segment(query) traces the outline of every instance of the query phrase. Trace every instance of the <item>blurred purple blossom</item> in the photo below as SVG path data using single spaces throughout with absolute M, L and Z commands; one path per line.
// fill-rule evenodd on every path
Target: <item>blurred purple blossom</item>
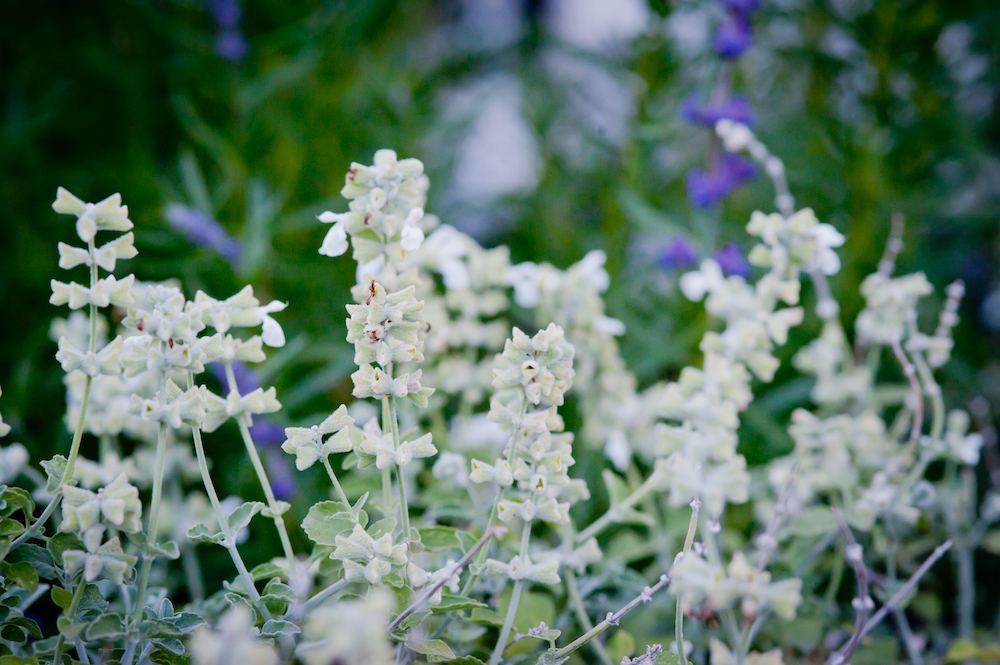
M 716 31 L 713 42 L 713 48 L 721 56 L 734 59 L 739 57 L 752 45 L 753 37 L 749 21 L 747 16 L 731 13 L 725 18 Z
M 698 258 L 697 248 L 693 244 L 690 239 L 683 235 L 677 235 L 667 244 L 658 256 L 658 263 L 663 270 L 680 269 L 691 267 L 697 264 Z
M 750 272 L 750 266 L 742 251 L 737 243 L 730 243 L 715 253 L 714 258 L 722 270 L 727 275 L 737 275 L 745 278 L 749 276 Z
M 292 470 L 289 456 L 277 449 L 267 451 L 265 461 L 272 490 L 276 498 L 280 500 L 293 496 L 295 492 L 295 476 Z
M 720 0 L 721 4 L 731 11 L 742 15 L 748 17 L 759 8 L 760 0 Z
M 234 361 L 232 365 L 236 386 L 241 395 L 245 395 L 262 386 L 255 371 L 245 363 L 241 361 Z M 225 364 L 217 362 L 209 365 L 210 370 L 216 378 L 221 384 L 225 392 L 229 393 L 229 386 L 225 370 Z
M 752 113 L 749 103 L 743 95 L 735 95 L 721 102 L 710 102 L 701 106 L 699 96 L 695 93 L 688 97 L 681 105 L 679 109 L 680 117 L 689 123 L 713 127 L 720 119 L 727 119 L 749 125 L 753 123 Z
M 259 416 L 255 420 L 250 430 L 253 439 L 257 445 L 264 446 L 278 446 L 286 440 L 283 427 L 271 420 Z
M 754 177 L 757 172 L 755 165 L 749 160 L 740 156 L 727 154 L 715 159 L 712 166 L 711 170 L 693 169 L 688 172 L 687 181 L 688 194 L 693 204 L 697 207 L 703 208 L 708 207 L 726 196 L 735 189 Z
M 235 265 L 239 262 L 243 252 L 242 244 L 237 240 L 231 237 L 220 223 L 208 215 L 197 209 L 178 203 L 170 203 L 167 208 L 165 214 L 168 224 L 174 229 L 183 235 L 194 245 L 212 249 Z
M 249 51 L 249 47 L 244 37 L 238 30 L 232 29 L 226 29 L 219 32 L 215 40 L 215 50 L 222 58 L 230 62 L 237 62 L 243 60 Z
M 219 30 L 215 43 L 216 52 L 224 59 L 231 62 L 237 62 L 245 58 L 249 49 L 245 39 L 238 28 L 242 13 L 239 0 L 207 0 L 207 6 Z

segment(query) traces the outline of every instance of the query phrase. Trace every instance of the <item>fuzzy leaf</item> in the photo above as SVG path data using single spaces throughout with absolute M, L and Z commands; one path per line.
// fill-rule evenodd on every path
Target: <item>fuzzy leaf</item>
M 434 663 L 454 660 L 456 656 L 449 646 L 443 641 L 439 639 L 431 639 L 433 640 L 415 641 L 407 642 L 407 647 L 413 651 L 426 656 L 429 663 Z

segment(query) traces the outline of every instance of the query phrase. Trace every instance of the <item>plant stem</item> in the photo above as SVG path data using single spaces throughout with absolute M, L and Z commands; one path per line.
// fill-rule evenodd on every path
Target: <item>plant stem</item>
M 400 499 L 400 504 L 401 520 L 404 539 L 408 541 L 410 538 L 410 524 L 408 503 L 402 466 L 398 464 L 395 465 Z M 389 397 L 389 421 L 393 442 L 394 450 L 398 450 L 401 444 L 399 431 L 395 397 Z
M 277 529 L 285 557 L 291 565 L 295 558 L 283 517 L 280 511 L 264 467 L 250 433 L 247 421 L 251 418 L 247 414 L 235 417 L 248 454 L 265 495 Z M 225 368 L 229 390 L 238 394 L 238 388 L 231 362 L 226 362 Z
M 495 527 L 500 503 L 505 495 L 506 488 L 499 487 L 491 509 L 490 515 L 488 519 L 485 533 L 489 532 Z M 509 440 L 506 461 L 513 469 L 513 460 L 521 427 L 517 425 L 512 428 L 512 432 Z M 473 584 L 478 577 L 478 572 L 470 573 L 470 575 L 461 589 L 461 596 L 467 596 Z M 522 402 L 519 412 L 519 422 L 523 420 L 527 412 L 528 401 L 526 394 L 521 393 Z M 485 559 L 488 548 L 483 548 L 475 558 L 474 563 L 481 564 Z
M 620 502 L 610 507 L 608 511 L 585 529 L 576 535 L 575 542 L 579 544 L 598 534 L 618 519 L 620 510 L 630 508 L 655 490 L 661 479 L 655 472 L 633 492 Z
M 145 596 L 153 560 L 155 556 L 151 550 L 155 546 L 158 533 L 159 512 L 162 495 L 163 474 L 167 434 L 167 424 L 160 422 L 156 450 L 154 475 L 146 544 L 143 554 L 143 559 L 131 628 L 137 630 L 142 618 Z M 161 384 L 160 397 L 165 400 L 165 375 L 161 374 Z
M 409 615 L 418 610 L 439 590 L 444 586 L 452 575 L 443 575 L 436 583 L 425 589 L 417 599 L 394 619 L 388 628 L 388 632 L 393 632 Z M 462 558 L 451 566 L 452 574 L 458 574 L 472 559 L 500 529 L 496 527 L 487 531 Z
M 669 583 L 669 576 L 663 573 L 656 584 L 645 588 L 642 593 L 616 612 L 608 614 L 604 620 L 592 629 L 566 646 L 552 652 L 551 661 L 558 662 L 583 645 L 612 626 L 617 626 L 623 616 L 640 604 L 651 600 L 653 595 Z
M 76 616 L 87 582 L 81 577 L 79 583 L 72 597 L 70 606 L 66 611 L 65 616 L 72 622 Z M 65 640 L 63 635 L 60 632 L 56 645 L 53 660 L 53 665 L 60 665 Z
M 383 509 L 386 515 L 388 513 L 391 502 L 391 469 L 387 466 L 382 472 L 381 484 L 382 482 Z M 382 396 L 382 435 L 391 432 L 390 419 L 389 400 L 387 396 Z
M 227 549 L 240 577 L 250 596 L 252 601 L 264 618 L 268 621 L 272 618 L 267 608 L 261 600 L 253 581 L 237 549 L 234 538 L 222 509 L 218 496 L 210 475 L 205 454 L 201 432 L 199 428 L 193 427 L 192 432 L 197 460 L 204 485 L 212 506 L 215 517 L 224 536 L 223 546 Z M 192 378 L 189 374 L 189 388 L 193 383 Z
M 312 597 L 307 600 L 302 606 L 301 615 L 304 615 L 335 593 L 350 584 L 347 579 L 341 579 L 328 586 Z
M 687 665 L 687 659 L 684 647 L 683 624 L 684 619 L 683 614 L 682 600 L 680 596 L 676 596 L 675 619 L 675 640 L 679 661 L 683 665 Z M 692 512 L 682 551 L 682 557 L 687 555 L 692 547 L 697 530 L 700 510 L 700 502 L 696 498 L 691 504 Z
M 321 456 L 321 460 L 336 491 L 341 502 L 342 502 L 346 505 L 347 509 L 353 512 L 353 508 L 344 491 L 326 455 Z
M 500 632 L 497 643 L 491 656 L 490 665 L 499 665 L 502 659 L 514 621 L 524 583 L 524 579 L 519 579 L 515 582 L 503 626 Z M 522 562 L 526 560 L 531 531 L 531 522 L 525 522 L 523 528 L 519 555 Z
M 569 568 L 564 574 L 564 579 L 568 597 L 573 607 L 578 621 L 587 635 L 595 629 L 587 613 L 582 601 L 574 572 Z M 614 665 L 603 644 L 598 640 L 591 642 L 591 645 L 603 665 Z

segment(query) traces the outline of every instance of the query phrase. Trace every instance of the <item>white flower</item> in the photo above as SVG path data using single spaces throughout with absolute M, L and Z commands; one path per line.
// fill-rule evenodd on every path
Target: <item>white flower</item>
M 63 486 L 63 517 L 59 527 L 59 531 L 86 531 L 100 522 L 129 533 L 135 533 L 141 530 L 141 516 L 142 506 L 138 496 L 138 489 L 130 484 L 123 472 L 111 483 L 95 492 L 69 485 Z
M 96 264 L 108 272 L 114 272 L 118 259 L 128 259 L 133 258 L 138 254 L 134 244 L 134 234 L 130 232 L 95 249 L 93 256 L 88 249 L 75 247 L 61 242 L 57 245 L 60 256 L 59 267 L 65 269 L 70 269 L 82 264 L 89 266 Z
M 316 217 L 321 223 L 330 223 L 335 224 L 327 233 L 319 250 L 319 254 L 331 257 L 336 257 L 345 253 L 348 249 L 347 234 L 344 214 L 338 214 L 327 211 Z
M 351 449 L 350 426 L 354 424 L 354 419 L 348 415 L 346 406 L 342 405 L 320 424 L 309 428 L 291 427 L 285 429 L 286 440 L 281 447 L 284 452 L 296 455 L 296 468 L 301 471 L 313 465 L 320 457 L 335 453 L 346 452 Z
M 111 304 L 122 307 L 126 307 L 132 304 L 134 300 L 133 287 L 134 275 L 129 275 L 120 281 L 114 275 L 97 280 L 93 287 L 88 287 L 72 282 L 68 284 L 55 280 L 51 280 L 51 288 L 53 293 L 49 300 L 50 304 L 57 305 L 63 305 L 68 304 L 71 309 L 79 309 L 90 304 L 105 308 Z
M 513 580 L 528 580 L 545 584 L 558 584 L 560 580 L 558 573 L 558 560 L 552 559 L 538 563 L 533 563 L 527 555 L 523 560 L 519 555 L 515 555 L 508 564 L 494 559 L 488 559 L 484 564 L 484 573 L 488 575 L 504 575 Z
M 284 333 L 279 323 L 270 316 L 270 314 L 284 310 L 288 304 L 278 301 L 273 301 L 267 305 L 256 308 L 255 313 L 259 319 L 262 326 L 262 332 L 261 337 L 264 343 L 272 347 L 283 347 L 286 341 Z
M 329 665 L 334 662 L 343 665 L 380 665 L 394 662 L 395 656 L 385 628 L 391 612 L 395 606 L 395 597 L 387 591 L 375 590 L 362 599 L 330 601 L 321 605 L 309 614 L 303 628 L 303 639 L 296 649 L 296 653 L 306 665 Z M 258 665 L 253 662 L 245 665 Z
M 83 352 L 76 348 L 65 337 L 61 337 L 58 342 L 58 350 L 56 358 L 60 363 L 64 372 L 68 373 L 78 369 L 88 376 L 95 377 L 102 374 L 109 375 L 119 375 L 123 371 L 119 359 L 123 343 L 123 339 L 119 336 L 100 351 L 96 353 L 89 351 Z
M 57 213 L 74 215 L 78 218 L 76 227 L 79 237 L 85 242 L 92 241 L 98 231 L 128 231 L 133 228 L 133 224 L 128 218 L 128 207 L 121 205 L 121 195 L 116 193 L 97 203 L 85 203 L 60 186 L 57 191 L 57 197 L 51 206 Z
M 241 665 L 278 665 L 280 659 L 272 646 L 254 637 L 254 617 L 251 609 L 242 605 L 236 605 L 223 616 L 214 630 L 204 627 L 196 629 L 190 641 L 189 650 L 195 665 L 227 665 L 233 663 Z
M 495 464 L 491 465 L 476 459 L 471 459 L 471 471 L 469 478 L 475 483 L 492 482 L 496 483 L 501 487 L 510 487 L 513 483 L 513 474 L 509 464 L 505 459 L 498 458 Z
M 505 273 L 505 278 L 514 289 L 514 298 L 518 305 L 529 309 L 537 306 L 540 300 L 541 294 L 538 286 L 539 266 L 532 262 L 526 262 L 510 266 Z

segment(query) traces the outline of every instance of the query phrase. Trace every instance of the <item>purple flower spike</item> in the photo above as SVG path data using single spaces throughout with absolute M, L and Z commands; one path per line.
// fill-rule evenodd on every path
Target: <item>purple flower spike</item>
M 251 435 L 255 443 L 260 446 L 277 446 L 284 442 L 286 438 L 284 432 L 284 428 L 278 424 L 264 417 L 258 417 L 250 428 Z
M 696 207 L 705 208 L 722 199 L 735 189 L 754 177 L 758 171 L 752 162 L 742 157 L 735 155 L 725 155 L 715 161 L 710 172 L 699 169 L 692 169 L 687 175 L 687 186 L 690 199 Z
M 748 17 L 758 9 L 760 3 L 759 0 L 721 0 L 721 4 L 731 11 L 746 17 Z
M 218 34 L 215 40 L 215 49 L 219 56 L 230 62 L 238 62 L 243 60 L 246 56 L 249 50 L 248 44 L 242 34 L 237 29 L 225 29 Z
M 691 267 L 697 264 L 698 260 L 698 255 L 696 247 L 686 236 L 678 235 L 673 238 L 663 250 L 658 257 L 658 263 L 663 270 L 682 269 Z
M 207 4 L 215 22 L 221 28 L 237 28 L 241 17 L 241 9 L 238 0 L 209 0 Z
M 717 103 L 709 103 L 702 106 L 698 94 L 693 94 L 681 104 L 679 111 L 681 118 L 690 123 L 712 127 L 721 119 L 726 119 L 752 126 L 753 118 L 749 103 L 743 95 L 736 95 L 724 101 Z
M 265 458 L 265 462 L 274 495 L 279 500 L 287 499 L 295 494 L 295 477 L 289 463 L 289 457 L 279 450 L 270 450 Z
M 187 238 L 190 243 L 196 246 L 210 248 L 214 250 L 234 265 L 239 263 L 243 250 L 242 244 L 228 234 L 221 224 L 206 214 L 194 208 L 178 203 L 171 203 L 167 208 L 165 215 L 169 225 Z
M 746 17 L 730 14 L 720 25 L 715 34 L 713 44 L 714 50 L 721 56 L 734 59 L 742 55 L 752 44 L 753 39 L 749 22 Z
M 715 253 L 714 258 L 722 270 L 727 275 L 737 275 L 746 278 L 750 275 L 750 265 L 741 250 L 737 243 L 729 243 L 723 248 L 719 250 Z

